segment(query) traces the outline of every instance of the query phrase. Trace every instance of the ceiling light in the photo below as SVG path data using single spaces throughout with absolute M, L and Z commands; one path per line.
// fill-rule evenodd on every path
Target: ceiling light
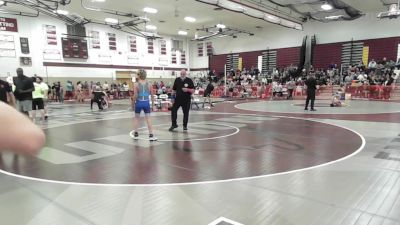
M 223 24 L 217 24 L 216 27 L 221 29 L 225 29 L 227 27 Z
M 295 27 L 294 28 L 298 30 L 303 30 L 303 28 L 301 24 L 295 24 Z
M 339 19 L 343 17 L 343 15 L 334 15 L 330 16 L 326 16 L 325 19 L 331 20 L 335 20 Z
M 92 0 L 92 2 L 105 2 L 107 0 Z
M 226 9 L 233 10 L 231 11 L 243 12 L 244 10 L 243 6 L 239 3 L 233 2 L 229 0 L 219 0 L 218 3 L 218 5 Z
M 0 1 L 0 6 L 4 5 L 6 3 L 4 1 Z
M 243 13 L 252 17 L 259 18 L 259 19 L 263 19 L 265 15 L 265 13 L 257 9 L 247 8 L 246 7 Z
M 325 4 L 321 5 L 321 8 L 324 10 L 328 11 L 333 9 L 332 5 L 331 5 L 327 3 L 323 3 Z
M 197 21 L 196 20 L 194 17 L 190 17 L 188 16 L 184 18 L 185 21 L 193 23 Z
M 287 20 L 281 20 L 281 25 L 291 28 L 295 28 L 295 24 L 291 21 Z
M 156 26 L 152 25 L 146 25 L 146 29 L 149 30 L 155 30 L 158 28 Z
M 220 1 L 218 0 L 199 0 L 199 1 L 210 4 L 216 4 Z
M 55 11 L 57 14 L 63 15 L 67 15 L 70 13 L 68 11 L 59 9 Z M 1 2 L 0 0 L 0 4 L 1 6 Z
M 178 31 L 178 34 L 184 36 L 185 36 L 189 33 L 187 31 L 183 31 L 182 30 Z
M 105 21 L 107 23 L 114 24 L 118 24 L 118 20 L 113 18 L 106 18 Z
M 147 7 L 143 8 L 143 10 L 144 12 L 154 14 L 158 12 L 158 10 L 153 8 Z
M 270 22 L 275 23 L 280 23 L 281 19 L 275 16 L 266 14 L 266 15 L 264 19 Z

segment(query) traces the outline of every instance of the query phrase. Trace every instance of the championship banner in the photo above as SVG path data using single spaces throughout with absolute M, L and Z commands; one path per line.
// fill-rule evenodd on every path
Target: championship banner
M 8 18 L 0 17 L 0 31 L 7 31 L 14 32 L 18 32 L 17 20 L 12 18 Z
M 368 66 L 369 56 L 369 46 L 364 46 L 363 49 L 362 60 L 364 65 L 367 66 Z

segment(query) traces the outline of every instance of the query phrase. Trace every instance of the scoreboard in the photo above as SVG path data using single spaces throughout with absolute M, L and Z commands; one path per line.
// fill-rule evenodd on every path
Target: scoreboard
M 87 59 L 88 57 L 88 49 L 87 40 L 82 39 L 70 38 L 62 38 L 62 42 L 63 56 L 65 58 Z

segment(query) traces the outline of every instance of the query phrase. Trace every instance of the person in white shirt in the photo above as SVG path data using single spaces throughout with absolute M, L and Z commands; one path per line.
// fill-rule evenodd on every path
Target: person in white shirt
M 365 81 L 365 77 L 364 74 L 360 73 L 357 78 L 359 81 L 359 82 L 363 83 Z
M 107 92 L 109 89 L 109 85 L 107 81 L 106 80 L 102 87 L 104 92 L 105 90 Z
M 279 83 L 275 81 L 272 84 L 273 95 L 274 97 L 279 96 L 277 97 L 282 97 L 283 93 L 282 92 L 282 85 Z
M 36 119 L 36 110 L 39 110 L 41 115 L 42 122 L 44 122 L 45 118 L 45 110 L 44 112 L 45 103 L 44 99 L 46 98 L 47 99 L 48 88 L 47 84 L 43 83 L 41 77 L 36 77 L 36 81 L 34 82 L 34 86 L 35 90 L 32 93 L 32 99 L 33 97 L 32 106 L 32 119 L 34 123 Z
M 368 67 L 370 69 L 376 69 L 377 64 L 375 60 L 373 59 L 369 62 Z

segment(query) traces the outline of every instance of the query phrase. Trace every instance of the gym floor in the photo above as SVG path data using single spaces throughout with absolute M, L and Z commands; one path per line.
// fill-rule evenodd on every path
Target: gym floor
M 140 132 L 140 140 L 132 140 L 130 136 L 133 115 L 126 103 L 120 103 L 105 111 L 91 111 L 87 105 L 51 105 L 52 114 L 49 121 L 42 125 L 47 135 L 47 145 L 37 157 L 30 158 L 4 153 L 0 159 L 0 202 L 0 212 L 1 224 L 10 225 L 76 224 L 117 225 L 134 224 L 207 225 L 226 224 L 261 225 L 274 224 L 278 225 L 371 224 L 394 225 L 400 222 L 400 103 L 369 101 L 351 101 L 343 108 L 330 108 L 328 102 L 317 101 L 316 112 L 304 111 L 302 101 L 239 101 L 221 103 L 211 110 L 191 110 L 189 130 L 184 132 L 181 126 L 173 132 L 168 132 L 170 118 L 168 112 L 157 112 L 152 115 L 156 135 L 159 140 L 152 143 L 147 140 L 148 134 L 144 122 Z M 178 122 L 183 118 L 179 113 Z

